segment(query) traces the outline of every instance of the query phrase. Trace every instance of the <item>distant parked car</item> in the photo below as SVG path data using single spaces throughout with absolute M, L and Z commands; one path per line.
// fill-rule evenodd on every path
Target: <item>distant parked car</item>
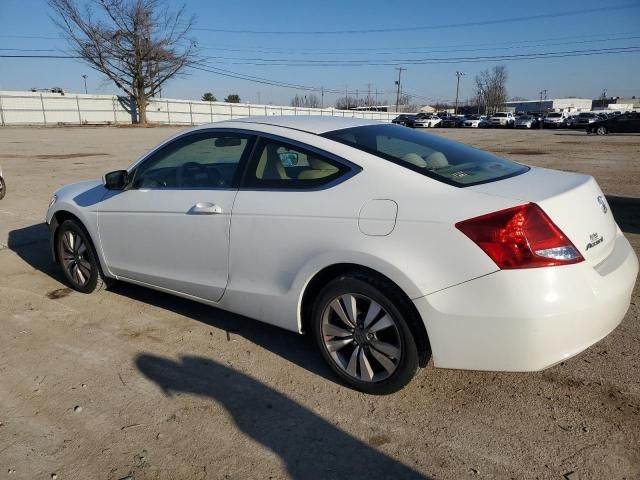
M 530 129 L 538 127 L 539 124 L 538 119 L 531 115 L 521 115 L 515 119 L 515 128 L 525 128 Z
M 565 127 L 568 116 L 568 114 L 564 112 L 551 112 L 545 116 L 543 120 L 543 124 L 544 128 L 554 128 Z
M 464 120 L 462 126 L 466 128 L 487 128 L 489 125 L 489 117 L 482 115 L 466 115 Z
M 0 166 L 0 200 L 1 200 L 5 197 L 6 193 L 6 184 L 2 173 L 2 169 Z
M 586 128 L 590 124 L 597 121 L 603 119 L 595 113 L 591 112 L 582 112 L 578 114 L 576 119 L 573 123 L 573 128 Z
M 436 115 L 432 114 L 418 114 L 416 118 L 413 123 L 413 128 L 430 128 L 438 126 L 441 122 L 443 120 Z
M 631 113 L 623 114 L 590 123 L 586 128 L 587 134 L 594 133 L 598 135 L 605 135 L 609 133 L 640 133 L 640 113 L 633 112 Z
M 515 123 L 515 115 L 511 112 L 498 112 L 491 116 L 491 126 L 496 127 L 514 127 Z
M 463 122 L 465 121 L 465 117 L 463 116 L 450 116 L 445 118 L 444 118 L 440 124 L 437 126 L 448 128 L 455 128 L 462 127 Z
M 392 123 L 410 127 L 412 127 L 416 117 L 415 115 L 401 114 L 392 120 Z

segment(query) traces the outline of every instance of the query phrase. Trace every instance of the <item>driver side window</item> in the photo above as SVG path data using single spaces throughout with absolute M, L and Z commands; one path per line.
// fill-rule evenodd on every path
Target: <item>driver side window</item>
M 249 151 L 248 146 L 254 140 L 251 136 L 232 133 L 222 133 L 204 132 L 182 137 L 167 145 L 147 159 L 136 169 L 133 182 L 133 189 L 210 189 L 229 188 L 233 186 L 240 162 Z

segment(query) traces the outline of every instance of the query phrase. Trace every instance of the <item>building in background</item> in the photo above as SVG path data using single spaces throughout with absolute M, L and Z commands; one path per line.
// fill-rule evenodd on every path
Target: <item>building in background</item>
M 510 101 L 505 103 L 505 107 L 506 111 L 521 112 L 538 112 L 543 111 L 548 112 L 552 111 L 557 112 L 571 112 L 590 111 L 592 108 L 593 99 L 577 98 L 560 98 L 562 99 L 532 100 Z
M 635 96 L 630 98 L 617 98 L 615 103 L 608 104 L 608 110 L 613 110 L 625 112 L 628 111 L 640 111 L 640 98 L 636 98 Z

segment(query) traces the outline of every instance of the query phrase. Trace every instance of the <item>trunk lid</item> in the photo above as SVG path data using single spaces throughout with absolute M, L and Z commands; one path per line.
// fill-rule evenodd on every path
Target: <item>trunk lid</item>
M 581 253 L 587 262 L 595 266 L 603 261 L 613 250 L 618 229 L 606 199 L 594 178 L 588 175 L 571 173 L 532 167 L 527 173 L 507 179 L 468 188 L 485 194 L 527 202 L 535 202 L 564 233 Z

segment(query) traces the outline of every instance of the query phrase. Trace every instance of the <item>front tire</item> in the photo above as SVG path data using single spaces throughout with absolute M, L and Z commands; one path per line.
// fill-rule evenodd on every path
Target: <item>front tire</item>
M 0 200 L 1 200 L 5 197 L 6 193 L 6 184 L 3 178 L 1 176 L 0 178 Z
M 606 127 L 604 126 L 598 126 L 595 131 L 596 134 L 599 135 L 606 135 L 608 132 Z
M 83 226 L 77 220 L 66 220 L 61 224 L 56 233 L 56 241 L 55 245 L 58 260 L 68 284 L 74 289 L 83 293 L 90 293 L 97 292 L 106 288 L 110 282 L 102 273 L 93 244 Z
M 415 374 L 419 363 L 418 349 L 406 320 L 411 314 L 402 295 L 398 294 L 396 287 L 374 276 L 365 273 L 355 272 L 340 276 L 326 285 L 316 298 L 312 314 L 312 329 L 317 344 L 324 359 L 343 382 L 355 389 L 365 393 L 381 395 L 396 392 L 409 383 Z

